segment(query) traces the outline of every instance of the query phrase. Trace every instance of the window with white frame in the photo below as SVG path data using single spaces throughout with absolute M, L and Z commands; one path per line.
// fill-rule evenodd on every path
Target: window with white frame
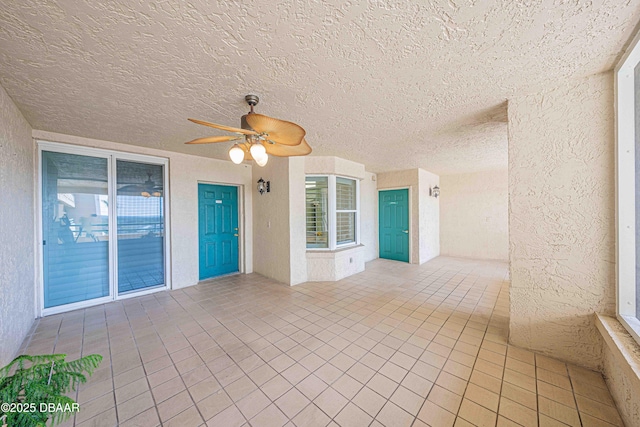
M 306 238 L 308 249 L 327 249 L 332 250 L 345 246 L 357 244 L 359 239 L 359 180 L 331 175 L 324 176 L 306 176 Z
M 628 331 L 640 342 L 640 171 L 640 33 L 623 57 L 616 69 L 617 131 L 617 205 L 618 243 L 617 260 L 618 272 L 617 296 L 618 318 Z

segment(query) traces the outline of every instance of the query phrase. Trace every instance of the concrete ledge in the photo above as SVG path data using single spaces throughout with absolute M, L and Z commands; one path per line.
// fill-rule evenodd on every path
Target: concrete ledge
M 610 391 L 622 418 L 627 426 L 640 426 L 640 346 L 617 319 L 610 316 L 595 314 L 595 324 L 606 345 L 603 351 L 604 375 Z
M 640 380 L 640 346 L 626 330 L 616 318 L 596 313 L 595 324 L 609 349 L 614 353 L 619 362 L 624 362 L 634 374 L 635 379 Z

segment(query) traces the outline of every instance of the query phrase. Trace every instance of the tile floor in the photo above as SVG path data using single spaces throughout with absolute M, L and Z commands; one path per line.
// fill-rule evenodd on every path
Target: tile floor
M 381 259 L 369 263 L 365 272 L 334 283 L 311 283 L 290 288 L 255 274 L 227 277 L 182 290 L 163 292 L 42 319 L 22 347 L 29 353 L 67 353 L 72 357 L 100 352 L 105 359 L 88 383 L 81 386 L 75 396 L 82 410 L 64 426 L 296 426 L 433 426 L 619 426 L 623 425 L 601 375 L 507 345 L 508 317 L 507 264 L 440 257 L 420 267 Z

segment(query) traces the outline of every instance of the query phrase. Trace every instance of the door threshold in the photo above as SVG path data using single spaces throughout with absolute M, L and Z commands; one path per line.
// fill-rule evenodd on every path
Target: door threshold
M 214 276 L 212 277 L 199 280 L 198 284 L 201 284 L 210 281 L 216 280 L 222 278 L 230 277 L 231 276 L 240 275 L 241 273 L 240 271 L 236 271 L 236 272 L 221 274 L 223 275 Z

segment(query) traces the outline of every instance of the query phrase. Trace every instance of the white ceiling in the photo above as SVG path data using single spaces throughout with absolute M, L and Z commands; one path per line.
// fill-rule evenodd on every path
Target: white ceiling
M 209 0 L 109 1 L 20 0 L 4 2 L 0 11 L 0 81 L 33 127 L 44 130 L 226 159 L 229 143 L 196 147 L 182 144 L 196 137 L 215 135 L 215 131 L 187 122 L 187 116 L 239 127 L 239 117 L 248 110 L 243 95 L 254 92 L 262 99 L 255 111 L 301 124 L 307 131 L 307 139 L 317 155 L 335 155 L 363 163 L 374 172 L 420 167 L 439 174 L 457 173 L 507 167 L 506 99 L 563 79 L 589 75 L 611 69 L 640 17 L 640 3 L 636 0 L 500 0 L 372 0 L 366 1 L 262 0 L 213 1 Z

